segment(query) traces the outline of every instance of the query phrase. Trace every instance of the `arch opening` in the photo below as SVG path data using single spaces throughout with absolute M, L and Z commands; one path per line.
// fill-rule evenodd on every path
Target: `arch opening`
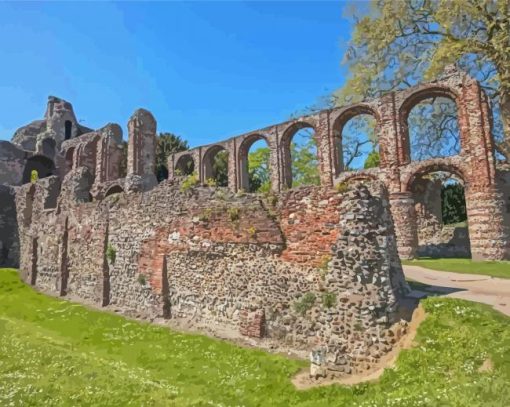
M 435 258 L 446 257 L 456 257 L 467 258 L 471 257 L 469 232 L 468 227 L 464 180 L 458 173 L 446 170 L 432 170 L 415 175 L 411 181 L 409 187 L 414 200 L 418 235 L 418 243 L 417 256 L 422 257 L 431 257 Z
M 255 135 L 244 140 L 239 149 L 240 183 L 240 188 L 249 192 L 267 192 L 271 190 L 270 163 L 270 149 L 266 138 L 260 135 Z
M 211 147 L 206 153 L 203 160 L 204 172 L 203 171 L 205 184 L 225 187 L 228 186 L 228 160 L 229 156 L 228 152 L 224 147 L 216 145 Z
M 195 170 L 195 166 L 194 161 L 191 155 L 187 154 L 180 156 L 175 166 L 175 175 L 180 176 L 187 176 L 192 174 Z
M 55 166 L 52 160 L 44 156 L 37 155 L 32 157 L 28 158 L 24 168 L 23 179 L 23 184 L 31 182 L 36 173 L 36 179 L 44 178 L 53 175 L 55 172 Z
M 122 193 L 124 192 L 123 188 L 122 187 L 118 185 L 114 185 L 108 189 L 104 196 L 105 198 L 111 195 Z
M 160 165 L 156 170 L 156 178 L 158 182 L 159 183 L 161 183 L 163 181 L 168 179 L 169 173 L 167 167 L 164 165 Z
M 71 138 L 72 134 L 72 123 L 70 120 L 66 120 L 64 124 L 65 130 L 64 138 L 65 140 L 69 140 Z
M 377 120 L 373 112 L 368 109 L 363 109 L 352 112 L 348 112 L 338 119 L 334 126 L 335 162 L 335 167 L 337 176 L 341 172 L 365 169 L 378 167 L 380 163 L 378 134 L 377 127 Z
M 284 173 L 284 185 L 288 188 L 310 185 L 320 185 L 319 163 L 318 159 L 317 142 L 314 127 L 308 123 L 300 122 L 293 126 L 287 131 L 282 140 L 283 151 Z
M 461 141 L 457 105 L 453 96 L 444 91 L 435 93 L 424 93 L 413 98 L 404 109 L 404 130 L 406 134 L 406 152 L 408 160 L 413 161 L 419 161 L 434 158 L 440 158 L 452 156 L 459 154 L 461 150 Z

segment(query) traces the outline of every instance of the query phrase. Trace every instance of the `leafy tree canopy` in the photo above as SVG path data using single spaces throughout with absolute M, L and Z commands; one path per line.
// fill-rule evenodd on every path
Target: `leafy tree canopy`
M 189 149 L 188 142 L 184 140 L 179 136 L 168 132 L 160 133 L 157 139 L 156 152 L 156 175 L 159 181 L 168 178 L 167 159 L 171 154 Z
M 320 185 L 319 171 L 318 166 L 317 151 L 317 147 L 314 135 L 312 129 L 303 129 L 296 133 L 291 144 L 292 170 L 292 185 L 293 187 L 305 185 Z
M 449 64 L 454 63 L 479 81 L 489 95 L 495 116 L 494 133 L 500 158 L 510 160 L 510 2 L 506 0 L 412 0 L 406 1 L 372 0 L 369 14 L 357 20 L 346 59 L 351 75 L 345 86 L 335 95 L 338 104 L 344 104 L 368 97 L 376 97 L 386 92 L 405 88 L 436 77 Z M 439 118 L 437 126 L 440 132 L 443 120 Z
M 249 192 L 268 192 L 271 188 L 269 166 L 270 151 L 268 147 L 261 147 L 256 149 L 248 154 L 248 171 L 250 190 Z

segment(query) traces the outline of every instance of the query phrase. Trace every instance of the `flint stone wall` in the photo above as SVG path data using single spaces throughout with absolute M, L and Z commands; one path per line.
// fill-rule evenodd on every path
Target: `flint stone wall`
M 327 367 L 331 372 L 351 372 L 375 361 L 391 347 L 389 327 L 395 322 L 400 298 L 406 291 L 384 189 L 378 184 L 357 187 L 346 193 L 315 187 L 305 188 L 306 192 L 289 191 L 278 196 L 278 203 L 265 202 L 257 195 L 235 194 L 227 189 L 199 187 L 183 191 L 179 180 L 165 181 L 149 192 L 110 195 L 101 202 L 84 202 L 76 192 L 79 186 L 88 183 L 87 169 L 81 168 L 69 173 L 64 180 L 58 200 L 53 201 L 58 187 L 48 181 L 19 187 L 16 198 L 21 247 L 21 268 L 24 279 L 40 289 L 71 296 L 80 300 L 109 306 L 131 315 L 153 318 L 165 317 L 206 332 L 218 333 L 219 329 L 227 329 L 234 336 L 264 337 L 280 346 L 303 352 L 320 347 L 326 349 Z M 303 227 L 312 228 L 312 219 L 316 220 L 310 235 L 300 243 L 298 237 Z M 305 261 L 300 255 L 308 246 L 317 247 Z M 323 204 L 310 205 L 315 200 Z

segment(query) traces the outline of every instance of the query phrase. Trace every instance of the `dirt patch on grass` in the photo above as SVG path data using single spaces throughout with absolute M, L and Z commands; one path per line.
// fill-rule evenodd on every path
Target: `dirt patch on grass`
M 485 359 L 482 365 L 478 368 L 478 372 L 481 373 L 489 372 L 493 371 L 494 367 L 492 360 L 490 358 L 486 358 L 488 359 Z
M 297 389 L 303 390 L 319 386 L 324 386 L 333 384 L 352 385 L 367 382 L 372 382 L 378 380 L 383 373 L 385 369 L 390 369 L 394 367 L 399 354 L 402 349 L 408 349 L 414 346 L 414 340 L 417 330 L 420 325 L 426 318 L 426 313 L 420 304 L 414 311 L 406 332 L 395 345 L 393 349 L 381 358 L 378 363 L 374 364 L 370 369 L 364 372 L 351 374 L 333 378 L 325 378 L 313 379 L 309 377 L 309 369 L 304 370 L 297 374 L 291 381 Z

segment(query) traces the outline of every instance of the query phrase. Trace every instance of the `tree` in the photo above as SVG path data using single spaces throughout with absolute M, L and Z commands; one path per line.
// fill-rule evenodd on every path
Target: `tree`
M 380 157 L 379 152 L 375 151 L 372 151 L 368 156 L 366 160 L 365 159 L 364 168 L 366 169 L 378 167 L 380 163 Z
M 376 152 L 378 145 L 377 135 L 375 131 L 376 123 L 373 116 L 365 114 L 361 114 L 350 119 L 343 127 L 341 137 L 342 149 L 342 170 L 347 171 L 363 167 L 372 152 Z
M 467 217 L 465 199 L 464 192 L 464 188 L 460 183 L 456 182 L 457 183 L 451 183 L 443 184 L 441 189 L 442 215 L 443 224 L 453 224 L 466 221 Z
M 225 150 L 220 150 L 214 157 L 212 165 L 213 173 L 213 177 L 216 182 L 217 186 L 228 186 L 228 152 Z
M 495 118 L 494 134 L 500 158 L 510 161 L 510 2 L 506 0 L 414 0 L 406 1 L 372 0 L 370 14 L 357 21 L 351 44 L 346 56 L 351 75 L 344 88 L 335 95 L 339 104 L 366 97 L 376 97 L 386 92 L 405 88 L 435 77 L 442 72 L 447 65 L 454 63 L 480 81 L 490 98 Z
M 165 180 L 168 176 L 167 159 L 171 154 L 190 149 L 187 141 L 181 139 L 181 137 L 172 133 L 164 132 L 165 133 L 160 133 L 157 139 L 156 152 L 156 176 L 159 181 Z
M 248 154 L 248 172 L 250 192 L 268 192 L 271 188 L 269 168 L 269 163 L 270 151 L 268 147 L 261 147 Z
M 312 131 L 309 129 L 304 129 L 295 134 L 302 139 L 297 142 L 291 142 L 292 172 L 292 185 L 293 187 L 305 185 L 320 185 L 320 181 L 318 165 L 316 141 Z

